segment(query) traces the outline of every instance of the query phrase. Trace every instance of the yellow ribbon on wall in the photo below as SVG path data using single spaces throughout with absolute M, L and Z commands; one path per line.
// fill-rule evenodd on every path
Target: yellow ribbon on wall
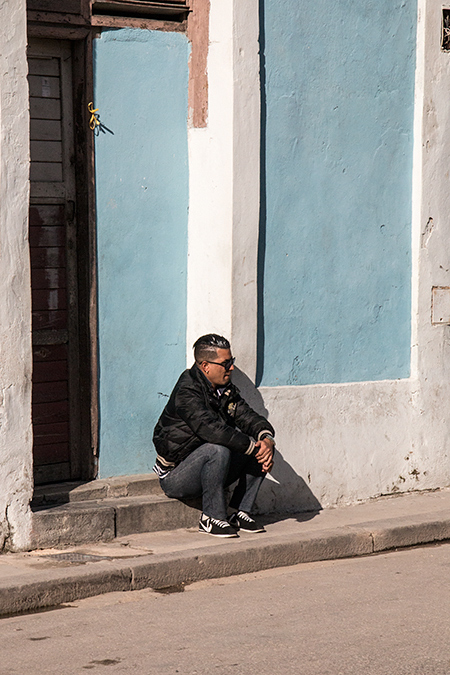
M 89 126 L 91 130 L 95 130 L 96 126 L 99 126 L 100 124 L 97 113 L 99 109 L 93 109 L 93 102 L 89 102 L 91 103 L 88 103 L 88 110 L 91 114 L 90 120 L 89 122 Z

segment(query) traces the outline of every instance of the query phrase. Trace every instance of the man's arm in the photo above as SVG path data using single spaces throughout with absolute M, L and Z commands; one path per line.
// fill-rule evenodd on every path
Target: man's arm
M 259 441 L 262 440 L 263 436 L 268 435 L 274 438 L 275 432 L 272 426 L 267 420 L 266 418 L 260 415 L 249 406 L 243 398 L 239 394 L 239 399 L 237 403 L 236 414 L 234 419 L 236 424 L 243 432 Z
M 256 448 L 255 457 L 262 466 L 262 470 L 266 473 L 270 471 L 273 466 L 273 459 L 275 447 L 275 442 L 274 438 L 275 432 L 272 426 L 265 418 L 254 411 L 245 401 L 241 396 L 237 406 L 235 421 L 240 429 L 257 440 L 255 444 Z

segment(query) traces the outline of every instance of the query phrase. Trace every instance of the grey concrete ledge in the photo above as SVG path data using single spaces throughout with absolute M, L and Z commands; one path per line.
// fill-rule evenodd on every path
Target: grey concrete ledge
M 152 532 L 194 526 L 198 520 L 199 511 L 177 500 L 170 499 L 161 493 L 141 496 L 110 498 L 99 500 L 72 502 L 36 508 L 32 516 L 32 535 L 30 549 L 38 549 L 53 546 L 68 546 L 93 542 L 110 541 L 115 538 L 135 533 Z
M 407 546 L 450 540 L 450 517 L 447 511 L 388 519 L 313 531 L 302 531 L 302 523 L 295 523 L 294 532 L 276 534 L 276 524 L 270 534 L 241 537 L 237 539 L 214 541 L 212 545 L 203 545 L 199 539 L 197 547 L 151 555 L 102 561 L 75 568 L 63 567 L 22 569 L 0 580 L 0 615 L 31 611 L 75 601 L 82 598 L 114 591 L 124 591 L 151 588 L 156 589 L 208 579 L 254 572 L 267 569 L 323 560 L 328 560 L 365 555 Z M 164 535 L 176 539 L 176 532 Z
M 35 487 L 33 502 L 33 506 L 43 506 L 60 503 L 100 500 L 109 498 L 132 497 L 161 493 L 158 479 L 155 473 L 92 480 L 88 482 L 69 482 Z

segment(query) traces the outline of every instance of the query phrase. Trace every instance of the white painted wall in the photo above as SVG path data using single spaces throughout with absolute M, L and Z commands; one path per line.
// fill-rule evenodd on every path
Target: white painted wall
M 232 321 L 231 336 L 233 348 L 238 358 L 238 366 L 253 382 L 256 375 L 257 323 L 257 267 L 260 202 L 260 106 L 259 17 L 257 0 L 237 0 L 234 5 L 233 48 L 234 101 L 233 112 L 234 131 L 233 142 L 233 248 L 232 271 Z
M 187 364 L 192 366 L 192 343 L 203 334 L 213 332 L 230 337 L 242 369 L 254 378 L 256 366 L 256 297 L 257 251 L 259 212 L 260 92 L 259 87 L 258 0 L 211 0 L 208 65 L 208 86 L 209 106 L 207 128 L 189 130 L 190 208 L 189 212 L 187 342 Z
M 28 237 L 28 220 L 29 124 L 26 50 L 26 0 L 4 0 L 0 5 L 0 525 L 0 549 L 15 550 L 27 547 L 30 538 L 31 520 L 29 505 L 33 490 L 32 471 L 31 386 L 31 309 Z
M 267 481 L 257 502 L 262 511 L 307 510 L 317 504 L 313 497 L 324 507 L 351 503 L 377 495 L 423 487 L 423 466 L 420 449 L 415 447 L 413 421 L 415 415 L 414 386 L 410 380 L 290 387 L 261 388 L 260 392 L 271 421 L 277 432 L 277 446 L 280 451 L 272 473 L 275 481 Z M 420 485 L 415 475 L 416 469 L 419 473 Z
M 199 336 L 212 332 L 227 336 L 231 335 L 231 289 L 233 153 L 233 49 L 232 38 L 233 16 L 233 3 L 228 0 L 212 0 L 210 11 L 210 44 L 208 56 L 208 122 L 206 128 L 190 128 L 188 132 L 189 154 L 189 188 L 188 263 L 187 316 L 187 364 L 191 367 L 193 360 L 192 345 Z
M 408 380 L 289 387 L 252 388 L 256 357 L 256 263 L 259 211 L 259 141 L 260 123 L 258 37 L 258 8 L 256 0 L 211 0 L 210 45 L 208 68 L 210 104 L 207 129 L 190 129 L 190 200 L 188 302 L 188 365 L 192 363 L 191 345 L 200 334 L 212 331 L 231 336 L 240 369 L 233 378 L 254 407 L 267 414 L 276 428 L 279 454 L 272 476 L 264 485 L 257 503 L 261 511 L 309 509 L 351 503 L 382 494 L 450 486 L 450 413 L 450 325 L 431 325 L 431 295 L 433 286 L 450 286 L 450 197 L 449 182 L 450 130 L 450 54 L 440 51 L 441 5 L 437 0 L 418 0 L 417 62 L 415 108 L 415 137 L 412 218 L 413 226 L 412 371 Z
M 449 177 L 450 133 L 450 54 L 440 49 L 442 6 L 437 0 L 428 0 L 422 3 L 424 54 L 424 96 L 421 111 L 423 115 L 423 130 L 421 139 L 422 157 L 422 198 L 420 206 L 420 220 L 415 233 L 418 256 L 418 294 L 417 339 L 418 347 L 417 368 L 420 385 L 418 396 L 417 444 L 421 447 L 423 461 L 427 463 L 428 481 L 436 486 L 450 483 L 449 455 L 450 451 L 450 415 L 448 409 L 450 390 L 450 325 L 431 325 L 431 299 L 433 286 L 450 286 L 450 200 Z
M 412 371 L 409 380 L 295 387 L 262 388 L 260 393 L 271 420 L 277 430 L 278 445 L 281 456 L 272 473 L 277 480 L 265 484 L 259 498 L 259 507 L 262 511 L 296 509 L 299 501 L 307 508 L 314 507 L 313 493 L 323 507 L 350 503 L 387 493 L 438 488 L 450 485 L 450 412 L 450 326 L 431 324 L 431 299 L 433 286 L 450 286 L 450 201 L 449 178 L 450 134 L 450 54 L 440 50 L 442 4 L 434 0 L 419 0 L 415 110 L 415 138 L 412 217 L 413 284 L 412 311 Z

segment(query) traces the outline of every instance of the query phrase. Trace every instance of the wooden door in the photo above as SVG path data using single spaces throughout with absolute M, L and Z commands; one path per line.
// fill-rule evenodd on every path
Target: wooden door
M 32 282 L 33 395 L 34 466 L 35 484 L 76 479 L 80 476 L 79 433 L 79 394 L 77 280 L 76 201 L 74 159 L 71 47 L 69 41 L 30 39 L 28 53 L 29 72 L 31 160 L 30 177 L 30 228 L 29 232 Z

